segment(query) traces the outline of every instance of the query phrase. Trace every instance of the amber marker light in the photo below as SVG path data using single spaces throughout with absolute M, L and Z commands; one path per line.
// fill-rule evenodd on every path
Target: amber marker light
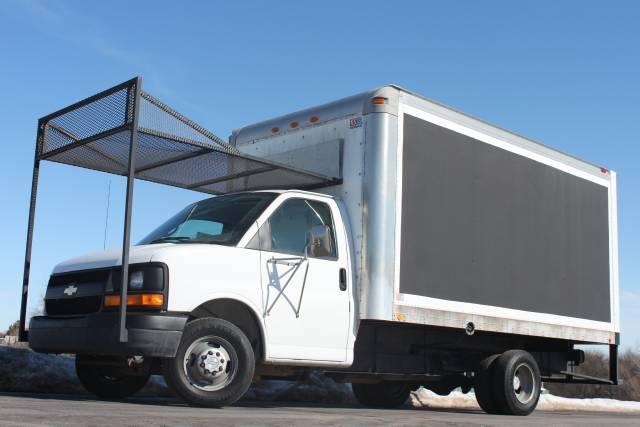
M 290 127 L 295 129 L 296 128 L 298 127 L 298 123 L 297 121 L 293 121 L 290 123 Z
M 372 98 L 372 103 L 378 105 L 382 105 L 387 103 L 387 98 L 383 97 L 376 97 Z
M 316 116 L 311 116 L 309 120 L 312 123 L 316 123 L 318 121 L 318 117 Z
M 127 295 L 127 306 L 150 307 L 162 307 L 164 302 L 164 296 L 161 294 L 136 294 L 132 295 Z M 120 304 L 120 295 L 106 295 L 104 301 L 104 307 L 118 307 Z

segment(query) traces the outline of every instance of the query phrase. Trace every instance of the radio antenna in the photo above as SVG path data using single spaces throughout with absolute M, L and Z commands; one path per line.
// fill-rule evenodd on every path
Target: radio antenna
M 111 184 L 111 180 L 109 180 L 108 187 L 107 202 L 106 209 L 105 222 L 104 233 L 103 246 L 103 250 L 107 249 L 106 248 L 107 233 L 108 225 L 109 214 L 110 200 Z

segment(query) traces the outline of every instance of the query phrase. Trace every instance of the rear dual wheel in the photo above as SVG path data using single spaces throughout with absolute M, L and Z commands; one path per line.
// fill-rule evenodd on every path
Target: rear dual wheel
M 511 350 L 499 355 L 493 355 L 483 360 L 477 369 L 474 387 L 477 401 L 484 411 L 491 414 L 520 415 L 529 415 L 536 407 L 540 396 L 541 384 L 540 372 L 537 363 L 531 354 L 522 350 Z

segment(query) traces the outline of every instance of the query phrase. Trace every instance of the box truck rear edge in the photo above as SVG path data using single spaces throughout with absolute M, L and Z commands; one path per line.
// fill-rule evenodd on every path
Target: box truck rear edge
M 127 295 L 122 296 L 122 252 L 103 252 L 65 261 L 54 268 L 45 297 L 46 315 L 31 319 L 28 341 L 36 351 L 76 353 L 79 378 L 91 392 L 104 397 L 125 397 L 138 391 L 152 373 L 163 373 L 170 387 L 190 404 L 221 407 L 239 400 L 254 379 L 293 378 L 309 369 L 320 369 L 337 380 L 351 382 L 357 399 L 365 405 L 391 407 L 402 405 L 412 390 L 422 385 L 443 395 L 460 386 L 465 393 L 473 387 L 479 404 L 488 413 L 526 415 L 535 409 L 543 381 L 617 383 L 617 348 L 619 337 L 615 173 L 579 160 L 391 85 L 330 103 L 238 129 L 223 148 L 205 146 L 182 135 L 140 126 L 142 151 L 150 146 L 143 138 L 161 138 L 164 143 L 199 145 L 200 149 L 169 158 L 170 149 L 154 146 L 154 162 L 139 167 L 135 177 L 222 195 L 189 206 L 130 248 Z M 585 358 L 578 344 L 605 344 L 610 350 L 610 379 L 579 376 L 574 370 Z M 197 125 L 160 103 L 153 104 L 199 133 L 207 136 Z M 66 134 L 62 120 L 42 120 L 43 128 Z M 216 175 L 199 176 L 215 159 L 202 156 L 228 156 L 216 166 Z M 72 164 L 57 147 L 46 159 Z M 124 311 L 128 340 L 119 335 L 118 319 Z M 190 184 L 175 184 L 181 173 L 193 180 Z M 53 131 L 41 138 L 45 153 Z M 141 123 L 149 117 L 142 102 Z M 68 145 L 73 149 L 87 142 L 80 140 Z M 96 161 L 94 168 L 111 172 Z M 261 165 L 249 171 L 250 161 Z

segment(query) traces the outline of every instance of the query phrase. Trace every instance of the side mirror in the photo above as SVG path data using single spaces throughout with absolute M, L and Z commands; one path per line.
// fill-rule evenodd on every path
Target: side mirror
M 306 253 L 310 257 L 327 257 L 332 255 L 331 236 L 331 231 L 329 227 L 325 225 L 315 225 L 308 231 Z

